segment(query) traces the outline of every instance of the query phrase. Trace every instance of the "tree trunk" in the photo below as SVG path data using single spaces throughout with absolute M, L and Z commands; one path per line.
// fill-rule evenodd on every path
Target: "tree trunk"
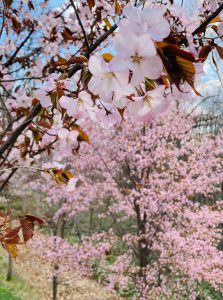
M 141 237 L 139 240 L 138 245 L 138 254 L 139 264 L 140 270 L 139 275 L 145 282 L 146 280 L 144 274 L 144 270 L 145 268 L 148 264 L 148 260 L 149 252 L 147 240 L 145 238 Z M 136 213 L 137 218 L 138 236 L 139 237 L 146 234 L 146 221 L 147 217 L 145 213 L 144 212 L 143 219 L 141 218 L 141 214 L 139 205 L 135 202 L 134 206 Z
M 56 263 L 54 266 L 54 273 L 52 279 L 52 300 L 57 300 L 57 292 L 58 280 L 56 272 L 58 269 L 58 267 Z M 58 227 L 58 224 L 55 224 L 53 230 L 53 235 L 55 236 L 55 240 L 56 239 Z
M 54 274 L 52 278 L 52 300 L 57 300 L 57 294 L 58 280 L 57 271 L 59 268 L 59 266 L 57 262 L 54 266 Z M 62 217 L 59 224 L 55 225 L 53 232 L 55 237 L 56 236 L 58 235 L 62 238 L 64 238 L 65 232 L 65 228 L 66 222 L 64 218 L 64 216 L 62 216 Z M 59 230 L 59 235 L 58 233 Z
M 8 258 L 8 267 L 6 279 L 7 281 L 11 281 L 12 277 L 13 269 L 13 264 L 12 257 L 9 253 Z
M 52 291 L 53 295 L 52 296 L 52 300 L 57 300 L 57 292 L 58 280 L 57 275 L 53 275 L 52 282 Z M 58 266 L 54 266 L 54 267 L 55 272 L 58 268 Z

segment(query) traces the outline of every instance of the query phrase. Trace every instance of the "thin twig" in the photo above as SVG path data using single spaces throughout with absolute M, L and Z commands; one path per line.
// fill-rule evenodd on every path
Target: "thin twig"
M 210 15 L 205 21 L 192 32 L 192 36 L 194 36 L 198 34 L 198 33 L 203 31 L 210 23 L 213 19 L 219 15 L 219 14 L 223 9 L 223 3 L 222 3 L 215 12 Z M 187 43 L 187 39 L 185 38 L 184 38 L 177 44 L 181 45 L 182 44 Z
M 0 80 L 0 83 L 11 82 L 13 82 L 23 80 L 41 80 L 45 77 L 22 77 L 24 78 L 19 78 L 8 80 Z
M 219 15 L 219 14 L 223 9 L 223 3 L 222 3 L 215 12 L 208 17 L 197 29 L 192 32 L 193 37 L 194 36 L 200 32 L 207 27 L 207 26 L 213 19 Z
M 64 12 L 65 12 L 70 8 L 71 4 L 69 4 L 66 8 L 61 11 L 63 12 L 60 12 L 57 16 L 56 14 L 55 18 L 58 18 L 62 16 Z
M 33 33 L 34 31 L 34 29 L 32 29 L 27 36 L 16 50 L 10 58 L 4 65 L 6 67 L 10 66 L 12 63 L 14 59 L 20 50 L 25 44 Z
M 3 172 L 11 170 L 25 168 L 26 169 L 30 169 L 38 171 L 44 172 L 44 170 L 39 168 L 27 166 L 13 166 L 15 167 L 5 168 L 7 169 L 2 169 L 1 172 Z
M 3 32 L 5 21 L 5 4 L 3 0 L 3 10 L 2 23 L 0 33 L 0 39 L 1 37 Z
M 2 192 L 2 191 L 8 183 L 11 178 L 15 173 L 18 169 L 13 169 L 5 180 L 0 187 L 0 192 Z
M 85 41 L 87 48 L 88 51 L 90 51 L 90 46 L 87 35 L 84 28 L 81 20 L 76 7 L 73 1 L 74 0 L 70 0 L 72 6 L 74 10 L 79 24 L 81 28 L 82 32 L 84 36 Z

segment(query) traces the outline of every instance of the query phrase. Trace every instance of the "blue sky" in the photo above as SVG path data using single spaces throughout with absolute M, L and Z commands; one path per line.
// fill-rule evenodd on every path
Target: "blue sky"
M 64 0 L 50 0 L 50 5 L 52 8 L 56 8 L 65 2 Z

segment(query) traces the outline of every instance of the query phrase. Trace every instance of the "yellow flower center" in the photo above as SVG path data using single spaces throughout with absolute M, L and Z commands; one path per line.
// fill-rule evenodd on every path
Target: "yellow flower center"
M 145 103 L 149 105 L 150 106 L 152 99 L 152 97 L 148 95 L 146 95 L 143 99 Z
M 131 56 L 132 62 L 138 64 L 143 60 L 143 57 L 138 55 L 139 54 L 134 54 L 136 55 Z
M 106 75 L 107 78 L 111 79 L 116 77 L 115 73 L 113 72 L 108 72 Z

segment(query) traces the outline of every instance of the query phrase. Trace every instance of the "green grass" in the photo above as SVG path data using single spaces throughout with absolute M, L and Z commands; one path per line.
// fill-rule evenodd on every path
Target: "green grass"
M 5 287 L 0 287 L 0 300 L 22 300 L 22 298 L 15 296 L 11 293 L 12 292 L 7 291 Z
M 0 300 L 33 300 L 38 299 L 34 292 L 17 274 L 13 274 L 12 279 L 11 281 L 6 281 L 7 263 L 7 253 L 4 253 L 2 249 L 0 251 Z

